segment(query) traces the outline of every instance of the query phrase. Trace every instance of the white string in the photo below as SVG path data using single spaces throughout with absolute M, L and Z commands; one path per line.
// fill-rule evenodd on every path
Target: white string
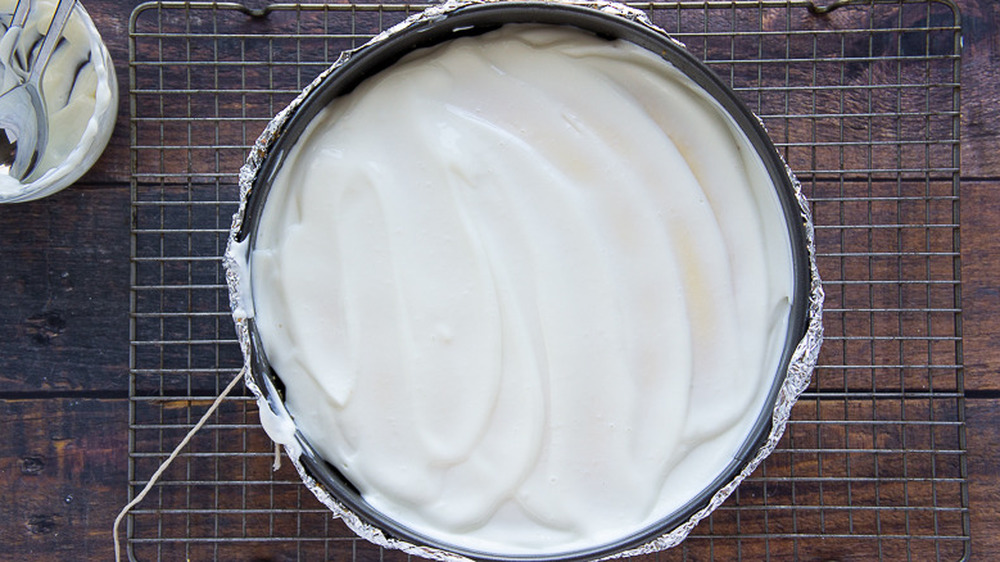
M 245 370 L 241 370 L 225 388 L 210 406 L 200 419 L 187 434 L 153 474 L 145 486 L 134 499 L 123 508 L 114 521 L 113 530 L 115 561 L 120 562 L 121 558 L 118 530 L 120 523 L 131 509 L 142 501 L 174 459 L 178 456 L 181 450 L 187 445 L 190 440 L 203 426 L 225 398 L 243 377 Z

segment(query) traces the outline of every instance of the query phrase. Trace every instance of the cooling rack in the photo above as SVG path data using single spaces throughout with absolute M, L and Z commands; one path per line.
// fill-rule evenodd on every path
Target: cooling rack
M 819 266 L 827 288 L 826 340 L 813 383 L 794 410 L 792 422 L 776 453 L 681 546 L 648 559 L 960 559 L 969 548 L 959 265 L 959 14 L 951 4 L 935 1 L 828 2 L 716 1 L 634 4 L 705 60 L 762 118 L 810 198 L 816 222 Z M 352 48 L 423 7 L 403 4 L 252 4 L 161 2 L 137 6 L 129 21 L 129 84 L 132 210 L 129 450 L 130 495 L 134 495 L 241 366 L 220 261 L 237 198 L 236 177 L 247 150 L 269 119 L 345 48 Z M 406 558 L 357 539 L 301 486 L 289 463 L 272 472 L 273 447 L 258 426 L 256 403 L 242 391 L 224 403 L 127 522 L 128 552 L 137 560 L 377 560 Z

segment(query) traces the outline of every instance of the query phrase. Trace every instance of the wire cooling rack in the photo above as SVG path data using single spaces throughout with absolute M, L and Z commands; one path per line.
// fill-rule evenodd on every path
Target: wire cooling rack
M 777 452 L 681 546 L 649 559 L 959 559 L 970 549 L 966 482 L 958 230 L 960 21 L 952 5 L 933 1 L 893 1 L 841 6 L 824 14 L 809 2 L 764 0 L 637 4 L 658 24 L 674 34 L 727 81 L 762 118 L 810 197 L 817 225 L 819 264 L 827 292 L 826 341 L 813 383 L 793 412 L 793 420 Z M 148 3 L 134 10 L 129 25 L 132 224 L 129 469 L 133 496 L 241 365 L 220 263 L 237 197 L 236 177 L 247 150 L 269 119 L 337 55 L 420 9 L 420 5 L 366 4 L 244 6 L 221 3 Z M 304 489 L 289 464 L 272 473 L 272 446 L 258 426 L 256 403 L 243 393 L 227 400 L 128 520 L 128 549 L 139 560 L 378 560 L 405 558 L 357 539 Z

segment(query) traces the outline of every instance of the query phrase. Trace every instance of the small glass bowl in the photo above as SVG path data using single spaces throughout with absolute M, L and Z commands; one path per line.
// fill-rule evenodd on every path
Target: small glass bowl
M 81 119 L 76 122 L 81 129 L 78 144 L 56 162 L 45 162 L 43 153 L 41 163 L 42 169 L 36 170 L 23 181 L 6 174 L 0 174 L 0 203 L 11 203 L 31 201 L 51 195 L 71 185 L 90 169 L 99 158 L 110 140 L 117 116 L 119 99 L 118 86 L 113 63 L 99 32 L 82 4 L 76 3 L 63 35 L 72 34 L 86 38 L 89 57 L 96 79 L 96 86 L 94 94 L 94 109 L 85 122 Z M 42 0 L 33 4 L 23 34 L 31 33 L 37 29 L 45 29 L 55 7 L 55 2 Z M 9 21 L 15 2 L 6 2 L 5 8 L 0 8 L 0 17 Z M 58 51 L 54 56 L 45 72 L 51 72 Z M 62 135 L 71 134 L 58 129 L 52 133 Z

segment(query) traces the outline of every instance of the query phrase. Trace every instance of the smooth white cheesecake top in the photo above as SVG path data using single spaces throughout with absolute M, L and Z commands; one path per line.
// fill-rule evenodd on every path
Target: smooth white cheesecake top
M 693 82 L 656 55 L 627 42 L 611 42 L 568 28 L 509 25 L 485 35 L 452 41 L 411 55 L 324 109 L 307 128 L 274 178 L 250 258 L 255 318 L 268 358 L 287 388 L 286 405 L 310 443 L 357 486 L 371 505 L 420 533 L 463 547 L 504 554 L 564 552 L 620 539 L 673 512 L 703 489 L 730 463 L 763 408 L 785 341 L 793 284 L 790 242 L 778 197 L 758 155 L 731 118 Z

